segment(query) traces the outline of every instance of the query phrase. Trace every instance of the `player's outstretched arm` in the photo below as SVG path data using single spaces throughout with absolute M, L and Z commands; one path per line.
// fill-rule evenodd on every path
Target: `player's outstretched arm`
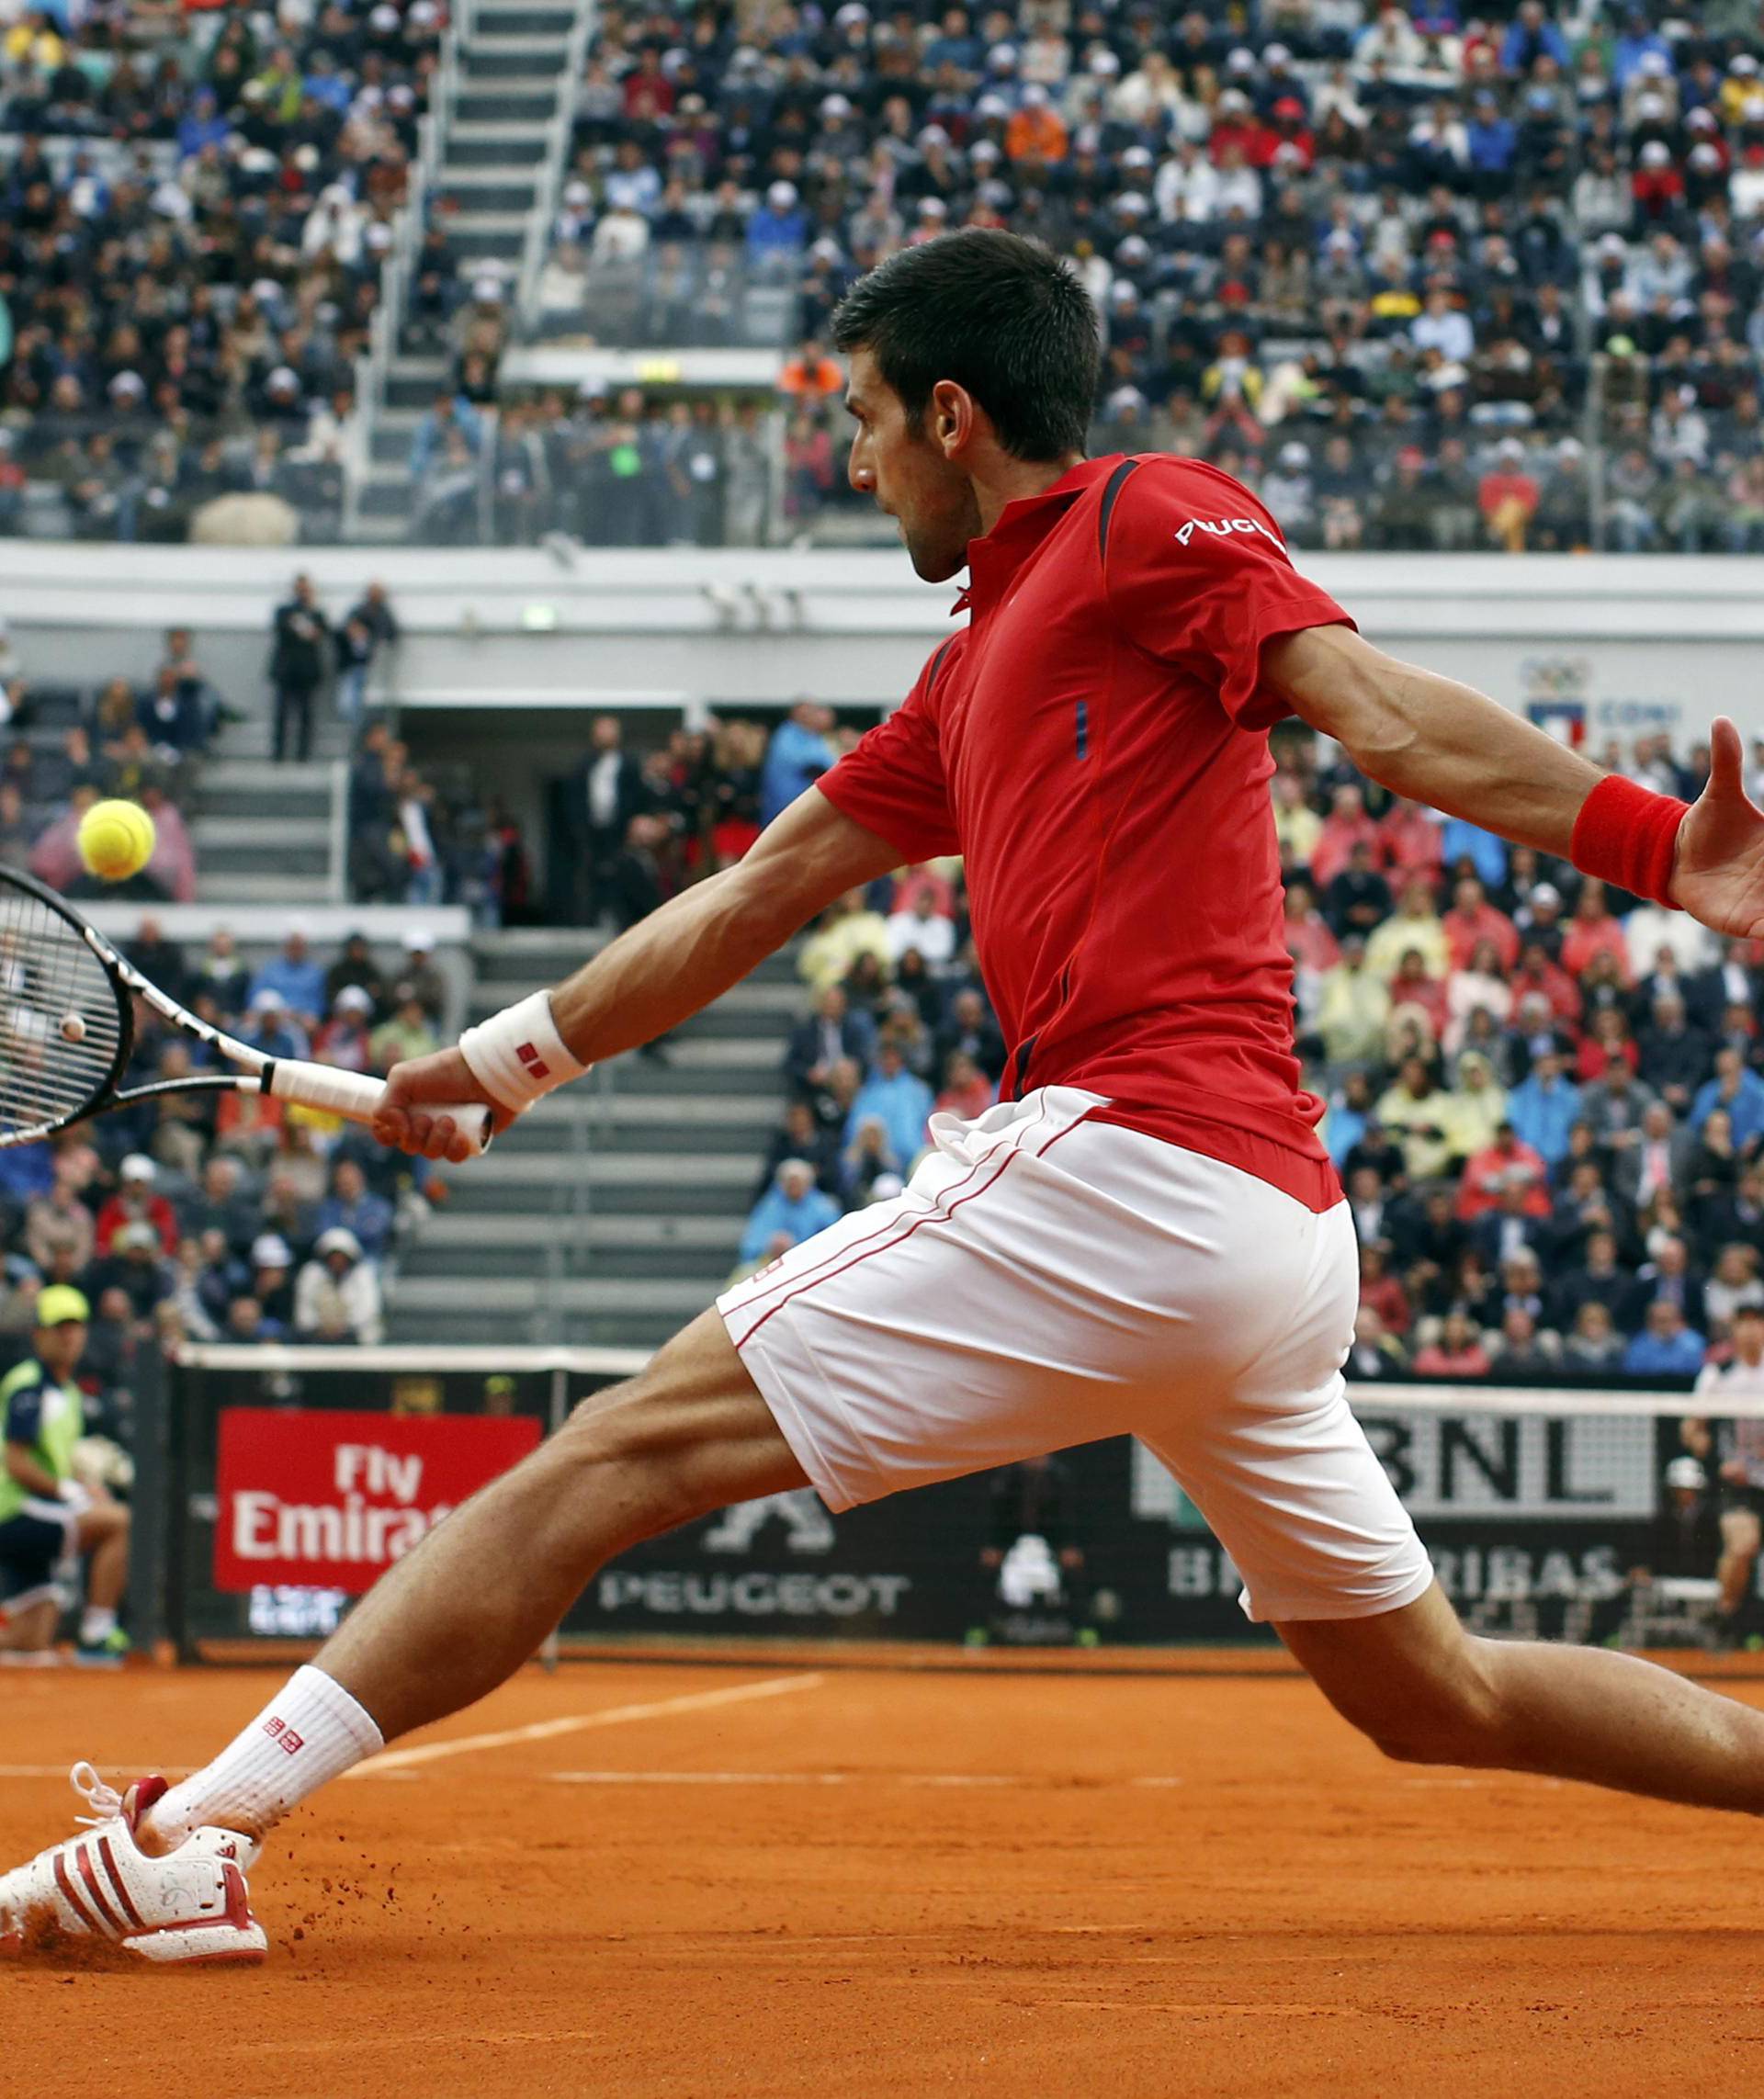
M 766 829 L 743 861 L 678 895 L 610 943 L 550 994 L 550 1018 L 568 1053 L 582 1066 L 612 1057 L 667 1033 L 723 994 L 840 895 L 898 866 L 900 852 L 842 813 L 812 785 Z M 424 1113 L 424 1103 L 482 1100 L 493 1108 L 499 1130 L 514 1116 L 481 1081 L 458 1047 L 394 1066 L 373 1132 L 383 1144 L 434 1158 L 464 1159 L 467 1148 L 449 1120 Z
M 1340 741 L 1366 773 L 1393 790 L 1520 842 L 1573 860 L 1576 825 L 1589 796 L 1604 776 L 1577 754 L 1472 687 L 1388 657 L 1344 626 L 1310 628 L 1270 642 L 1261 658 L 1263 678 L 1307 723 Z M 1745 794 L 1739 731 L 1723 717 L 1712 728 L 1710 781 L 1677 831 L 1668 899 L 1720 932 L 1764 937 L 1764 817 Z

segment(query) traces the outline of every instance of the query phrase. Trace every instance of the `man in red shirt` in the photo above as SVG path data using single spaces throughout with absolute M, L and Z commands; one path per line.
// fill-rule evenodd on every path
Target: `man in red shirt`
M 1453 969 L 1461 971 L 1468 968 L 1476 948 L 1485 940 L 1493 942 L 1503 969 L 1510 970 L 1518 959 L 1520 945 L 1518 932 L 1510 919 L 1487 900 L 1481 881 L 1473 875 L 1461 876 L 1454 886 L 1453 908 L 1443 915 L 1442 922 L 1447 935 Z
M 1082 457 L 1099 366 L 1094 310 L 1057 258 L 1005 232 L 974 230 L 899 252 L 847 295 L 833 336 L 850 359 L 851 483 L 895 517 L 921 577 L 969 573 L 968 623 L 935 650 L 904 705 L 787 809 L 741 863 L 672 899 L 573 975 L 392 1073 L 377 1132 L 413 1153 L 458 1159 L 465 1146 L 442 1101 L 485 1100 L 503 1126 L 549 1089 L 673 1027 L 740 980 L 832 898 L 907 862 L 962 852 L 981 968 L 1012 1050 L 998 1103 L 969 1123 L 941 1115 L 906 1191 L 834 1224 L 700 1315 L 633 1382 L 595 1396 L 538 1450 L 427 1535 L 215 1762 L 170 1790 L 132 1790 L 102 1830 L 113 1848 L 235 1842 L 234 1869 L 289 1809 L 390 1739 L 481 1698 L 526 1661 L 598 1565 L 632 1543 L 729 1503 L 813 1486 L 835 1507 L 1095 1437 L 1135 1431 L 1164 1456 L 1244 1575 L 1246 1608 L 1268 1620 L 1336 1706 L 1393 1756 L 1553 1773 L 1689 1802 L 1764 1811 L 1764 1716 L 1628 1656 L 1467 1635 L 1347 1404 L 1340 1374 L 1359 1296 L 1354 1234 L 1294 1058 L 1267 729 L 1296 711 L 1386 785 L 1749 935 L 1764 928 L 1764 818 L 1743 795 L 1737 731 L 1714 725 L 1711 782 L 1693 809 L 1611 779 L 1493 702 L 1365 645 L 1340 607 L 1294 570 L 1272 521 L 1248 491 L 1198 461 Z

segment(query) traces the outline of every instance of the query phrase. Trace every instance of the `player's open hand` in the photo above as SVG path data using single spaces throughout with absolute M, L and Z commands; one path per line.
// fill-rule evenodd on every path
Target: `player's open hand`
M 1717 717 L 1711 732 L 1711 773 L 1705 786 L 1679 829 L 1670 888 L 1675 904 L 1722 934 L 1764 938 L 1764 815 L 1747 796 L 1743 779 L 1743 746 L 1739 732 L 1730 718 Z
M 430 1112 L 433 1104 L 454 1106 L 479 1100 L 492 1110 L 494 1130 L 499 1134 L 514 1117 L 490 1099 L 456 1046 L 394 1065 L 387 1078 L 385 1097 L 372 1123 L 373 1134 L 382 1145 L 430 1159 L 459 1164 L 472 1155 L 472 1147 L 451 1115 Z

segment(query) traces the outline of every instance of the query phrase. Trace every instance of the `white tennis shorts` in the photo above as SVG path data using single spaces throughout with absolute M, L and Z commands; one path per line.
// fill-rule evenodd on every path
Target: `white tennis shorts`
M 1348 1406 L 1341 1374 L 1358 1296 L 1355 1236 L 1345 1202 L 1321 1214 L 1245 1171 L 1119 1126 L 1083 1120 L 1097 1095 L 1050 1086 L 967 1122 L 948 1113 L 931 1118 L 931 1145 L 901 1196 L 850 1214 L 717 1300 L 732 1340 L 813 1486 L 836 1512 L 904 1489 L 1125 1432 L 1140 1437 L 1175 1474 L 1243 1575 L 1245 1610 L 1255 1619 L 1326 1619 L 1374 1615 L 1417 1600 L 1432 1571 L 1410 1519 Z

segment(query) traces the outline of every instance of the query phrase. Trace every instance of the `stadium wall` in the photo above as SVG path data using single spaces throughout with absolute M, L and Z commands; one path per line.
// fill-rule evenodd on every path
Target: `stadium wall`
M 406 635 L 387 670 L 400 705 L 450 713 L 456 735 L 476 715 L 613 707 L 653 709 L 672 719 L 710 705 L 777 705 L 806 691 L 844 706 L 889 705 L 904 692 L 947 625 L 953 588 L 918 583 L 897 551 L 583 550 L 560 540 L 554 548 L 261 550 L 71 545 L 13 540 L 0 566 L 0 602 L 29 674 L 85 680 L 138 669 L 170 623 L 194 627 L 201 658 L 222 684 L 245 694 L 262 683 L 269 616 L 298 567 L 311 570 L 326 603 L 339 611 L 372 575 L 386 582 Z M 1378 643 L 1484 687 L 1509 705 L 1577 720 L 1590 739 L 1668 728 L 1682 745 L 1728 712 L 1750 733 L 1764 734 L 1764 693 L 1755 672 L 1764 629 L 1764 559 L 1646 557 L 1316 557 L 1305 565 Z

